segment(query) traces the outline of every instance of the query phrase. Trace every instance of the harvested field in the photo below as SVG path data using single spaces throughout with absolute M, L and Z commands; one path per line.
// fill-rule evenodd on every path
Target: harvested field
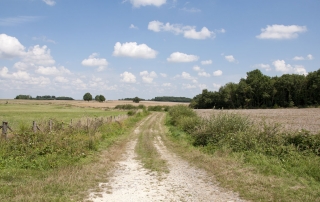
M 304 129 L 309 131 L 314 134 L 320 132 L 320 108 L 306 108 L 302 109 L 260 109 L 238 110 L 225 110 L 199 109 L 195 111 L 202 117 L 207 117 L 214 113 L 235 113 L 247 116 L 256 122 L 259 122 L 264 120 L 268 123 L 280 123 L 284 130 L 294 131 L 298 131 Z
M 135 103 L 131 101 L 113 100 L 108 100 L 104 102 L 100 103 L 101 102 L 91 101 L 89 102 L 81 100 L 29 100 L 24 100 L 6 99 L 2 99 L 1 101 L 0 99 L 0 104 L 4 104 L 8 102 L 10 104 L 26 104 L 26 105 L 30 104 L 47 105 L 45 104 L 66 105 L 71 105 L 79 107 L 83 107 L 104 108 L 113 108 L 118 105 L 133 104 L 131 105 L 138 106 L 138 105 L 153 106 L 161 105 L 164 106 L 171 106 L 179 104 L 188 105 L 190 104 L 188 103 L 168 102 L 145 101 L 140 101 L 140 103 Z

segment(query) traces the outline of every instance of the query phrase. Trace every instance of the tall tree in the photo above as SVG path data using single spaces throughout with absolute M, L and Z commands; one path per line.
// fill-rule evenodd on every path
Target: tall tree
M 88 101 L 88 102 L 92 100 L 92 95 L 88 92 L 84 94 L 83 99 L 83 100 Z

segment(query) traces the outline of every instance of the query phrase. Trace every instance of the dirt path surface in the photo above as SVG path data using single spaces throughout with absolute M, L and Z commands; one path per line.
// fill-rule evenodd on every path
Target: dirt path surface
M 99 184 L 99 190 L 91 192 L 87 201 L 101 202 L 102 201 L 140 201 L 192 201 L 243 201 L 235 193 L 225 191 L 216 184 L 212 182 L 212 178 L 207 175 L 205 171 L 199 169 L 191 165 L 167 149 L 163 142 L 161 137 L 166 131 L 163 121 L 165 116 L 165 113 L 154 113 L 144 120 L 135 130 L 134 139 L 128 143 L 126 150 L 121 159 L 118 163 L 111 178 Z M 137 135 L 147 133 L 153 133 L 154 141 L 154 146 L 159 153 L 162 159 L 166 161 L 169 172 L 159 173 L 144 168 L 135 151 L 135 148 L 138 140 Z

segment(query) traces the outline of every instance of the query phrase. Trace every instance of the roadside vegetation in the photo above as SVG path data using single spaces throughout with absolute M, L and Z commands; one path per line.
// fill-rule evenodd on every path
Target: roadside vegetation
M 222 112 L 207 118 L 199 118 L 194 111 L 186 106 L 178 105 L 170 108 L 167 119 L 167 123 L 170 129 L 170 137 L 174 142 L 171 148 L 177 151 L 184 157 L 204 168 L 210 173 L 214 174 L 222 185 L 235 191 L 239 192 L 241 196 L 247 199 L 255 201 L 320 201 L 320 133 L 313 135 L 304 130 L 295 132 L 288 132 L 281 130 L 278 124 L 272 124 L 264 122 L 258 123 L 254 123 L 247 117 L 236 114 Z
M 136 113 L 125 120 L 113 121 L 103 121 L 103 118 L 109 117 L 120 112 L 107 112 L 95 109 L 81 109 L 72 107 L 54 106 L 49 105 L 40 107 L 42 110 L 42 115 L 35 109 L 29 109 L 28 113 L 22 113 L 17 121 L 21 125 L 15 125 L 15 132 L 6 140 L 0 139 L 0 201 L 69 201 L 74 200 L 79 201 L 83 199 L 89 189 L 95 186 L 101 177 L 105 176 L 112 167 L 112 161 L 118 158 L 121 153 L 117 147 L 121 148 L 124 144 L 123 141 L 128 135 L 136 123 L 148 115 L 148 111 L 144 110 Z M 46 123 L 47 117 L 56 117 L 53 121 L 53 127 L 51 131 L 44 127 L 39 131 L 35 133 L 31 131 L 31 125 L 28 125 L 30 119 L 35 119 L 40 120 L 42 117 Z M 85 124 L 72 126 L 65 125 L 57 118 L 65 116 L 70 119 L 74 115 L 79 115 L 81 110 L 85 120 Z M 13 123 L 14 117 L 8 114 L 15 114 L 16 107 L 14 108 L 1 118 L 10 119 Z M 60 111 L 55 108 L 59 107 Z
M 142 130 L 139 132 L 138 141 L 135 150 L 137 153 L 139 158 L 143 164 L 145 168 L 151 170 L 151 171 L 155 171 L 159 174 L 163 173 L 164 172 L 168 172 L 167 162 L 161 158 L 161 156 L 158 151 L 154 144 L 156 140 L 155 138 L 158 134 L 160 130 L 159 127 L 160 124 L 157 124 L 157 120 L 158 120 L 161 114 L 160 113 L 152 114 L 152 116 L 150 119 L 146 120 L 146 123 L 140 129 Z

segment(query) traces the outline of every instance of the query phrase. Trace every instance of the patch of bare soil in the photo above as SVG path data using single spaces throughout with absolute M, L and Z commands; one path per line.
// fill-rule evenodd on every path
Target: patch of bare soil
M 203 109 L 199 109 L 195 111 L 202 117 L 207 117 L 211 115 L 211 114 L 215 114 L 223 112 L 228 113 L 235 113 L 247 116 L 256 122 L 259 122 L 263 120 L 274 123 L 280 123 L 283 127 L 284 130 L 289 131 L 298 131 L 304 129 L 309 131 L 312 133 L 320 133 L 320 108 L 306 108 L 302 109 L 259 109 L 237 110 L 223 110 Z
M 137 136 L 128 144 L 126 150 L 122 158 L 118 163 L 111 178 L 107 179 L 101 179 L 102 182 L 99 185 L 99 190 L 90 192 L 88 200 L 93 201 L 169 201 L 243 201 L 234 193 L 223 189 L 218 186 L 206 172 L 193 166 L 168 150 L 161 139 L 160 135 L 165 131 L 163 123 L 165 113 L 155 113 L 150 116 L 157 116 L 146 119 L 146 121 L 139 125 L 135 131 L 136 135 L 147 131 L 154 133 L 154 144 L 160 154 L 162 159 L 166 160 L 169 168 L 169 173 L 158 173 L 145 169 L 142 164 L 138 159 L 134 149 L 137 142 Z M 147 121 L 152 121 L 152 127 L 143 127 L 151 124 Z

